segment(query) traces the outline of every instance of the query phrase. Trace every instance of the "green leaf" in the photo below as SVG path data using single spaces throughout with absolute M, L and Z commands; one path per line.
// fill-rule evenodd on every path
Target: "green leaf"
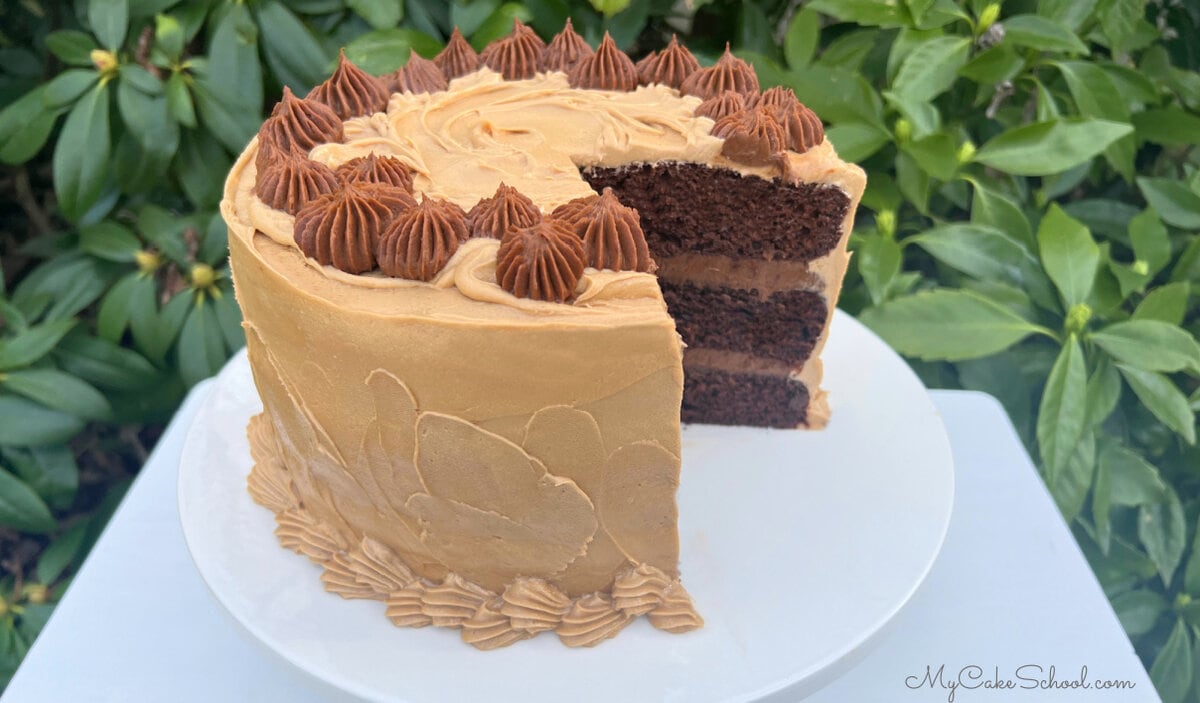
M 935 106 L 929 102 L 909 100 L 890 91 L 886 91 L 882 94 L 888 104 L 894 107 L 912 126 L 912 139 L 919 140 L 932 134 L 941 128 L 941 119 L 940 114 Z
M 1036 247 L 1036 241 L 1029 220 L 1019 206 L 1009 198 L 984 186 L 973 180 L 974 194 L 971 209 L 971 223 L 989 225 L 1002 231 L 1010 238 L 1031 250 Z
M 134 260 L 135 255 L 141 248 L 141 243 L 133 233 L 125 227 L 111 220 L 104 220 L 99 223 L 80 228 L 80 248 L 93 255 L 106 260 L 120 262 L 130 262 Z
M 1004 350 L 1033 333 L 1048 333 L 1048 331 L 1020 317 L 1008 309 L 970 292 L 943 289 L 923 292 L 888 302 L 862 312 L 860 319 L 901 353 L 926 360 L 962 360 L 986 356 Z
M 1137 23 L 1144 15 L 1144 0 L 1105 0 L 1101 5 L 1098 13 L 1098 17 L 1102 30 L 1114 52 L 1120 52 L 1128 50 L 1128 41 L 1134 36 Z
M 990 86 L 1012 79 L 1018 75 L 1025 66 L 1025 60 L 1009 45 L 1003 43 L 978 54 L 965 64 L 959 71 L 960 75 L 982 85 Z
M 1068 61 L 1055 64 L 1063 75 L 1080 112 L 1083 116 L 1099 118 L 1127 124 L 1130 120 L 1129 109 L 1114 83 L 1105 71 L 1095 64 L 1077 61 Z M 1132 134 L 1110 144 L 1105 151 L 1106 159 L 1128 182 L 1133 180 L 1134 165 L 1133 161 L 1136 148 L 1136 139 Z
M 346 46 L 347 58 L 366 72 L 378 75 L 386 74 L 406 64 L 412 50 L 416 50 L 419 55 L 433 56 L 441 46 L 436 40 L 420 32 L 408 29 L 387 29 L 374 31 L 362 35 Z
M 519 18 L 526 23 L 533 21 L 533 14 L 524 4 L 515 2 L 506 2 L 494 11 L 482 24 L 477 31 L 471 34 L 470 41 L 475 50 L 481 51 L 490 42 L 508 35 L 511 31 L 514 18 Z
M 43 315 L 45 321 L 62 320 L 73 316 L 95 301 L 109 285 L 113 270 L 111 266 L 81 252 L 73 251 L 48 260 L 24 277 L 14 293 L 12 301 L 26 312 L 30 318 Z M 35 315 L 30 307 L 31 302 L 40 299 L 43 303 Z M 48 310 L 44 305 L 53 300 Z
M 835 148 L 839 156 L 846 161 L 853 162 L 861 161 L 873 154 L 890 141 L 890 134 L 873 125 L 859 122 L 843 122 L 826 129 L 826 137 Z
M 159 13 L 155 18 L 155 44 L 167 57 L 173 60 L 178 60 L 182 53 L 185 40 L 183 27 L 175 17 Z
M 0 470 L 0 525 L 31 533 L 45 533 L 54 529 L 55 522 L 51 513 L 43 501 L 27 486 L 16 477 L 4 470 Z M 0 403 L 7 399 L 0 397 Z
M 1087 415 L 1086 426 L 1093 427 L 1102 424 L 1115 409 L 1120 399 L 1121 387 L 1120 376 L 1116 369 L 1108 359 L 1102 357 L 1096 369 L 1088 380 L 1087 391 Z
M 68 335 L 55 351 L 55 356 L 64 370 L 98 386 L 111 389 L 126 390 L 142 389 L 157 382 L 159 377 L 155 368 L 142 356 L 130 349 L 124 348 L 106 340 L 81 334 Z
M 128 28 L 129 16 L 128 0 L 87 0 L 88 19 L 94 33 L 104 47 L 114 52 L 120 49 L 124 40 Z
M 68 219 L 78 220 L 97 202 L 108 178 L 109 157 L 111 150 L 109 124 L 109 93 L 105 85 L 101 84 L 84 94 L 70 111 L 57 142 L 53 158 L 54 184 L 60 210 Z
M 80 66 L 92 66 L 91 52 L 98 47 L 92 37 L 83 32 L 75 30 L 58 30 L 45 35 L 46 48 L 65 63 L 69 65 Z
M 1169 610 L 1169 604 L 1161 595 L 1154 591 L 1146 589 L 1137 589 L 1120 594 L 1112 598 L 1112 606 L 1127 635 L 1133 639 L 1145 634 L 1151 630 L 1163 614 Z
M 1200 345 L 1188 332 L 1177 326 L 1156 320 L 1131 320 L 1112 324 L 1092 334 L 1091 339 L 1119 362 L 1142 370 L 1171 372 L 1189 368 L 1200 370 Z
M 1109 444 L 1100 454 L 1099 461 L 1110 477 L 1110 499 L 1113 506 L 1136 507 L 1149 504 L 1164 502 L 1167 488 L 1157 469 L 1138 454 L 1120 444 Z
M 237 350 L 245 346 L 246 342 L 242 326 L 242 314 L 231 290 L 227 290 L 220 299 L 213 301 L 214 311 L 227 348 L 231 351 Z
M 838 36 L 822 51 L 819 61 L 823 65 L 861 73 L 865 61 L 872 51 L 876 49 L 879 43 L 879 29 L 858 29 Z
M 68 445 L 59 444 L 42 447 L 21 448 L 5 447 L 0 449 L 0 453 L 17 475 L 44 500 L 53 509 L 66 509 L 70 507 L 76 495 L 79 483 L 79 471 L 73 451 Z
M 135 271 L 128 274 L 115 284 L 103 298 L 97 316 L 97 334 L 102 338 L 115 343 L 119 342 L 129 321 L 131 310 L 131 300 L 135 290 L 139 287 L 140 273 Z
M 876 235 L 863 237 L 862 245 L 857 251 L 859 259 L 859 270 L 873 303 L 878 304 L 887 299 L 889 287 L 901 268 L 901 249 L 894 239 Z
M 395 27 L 403 17 L 403 5 L 401 0 L 347 0 L 346 5 L 375 29 L 381 29 Z
M 1136 320 L 1159 320 L 1172 325 L 1181 325 L 1184 319 L 1190 294 L 1190 284 L 1185 281 L 1179 281 L 1154 289 L 1139 303 L 1132 316 Z
M 222 185 L 231 165 L 231 161 L 217 140 L 206 130 L 187 130 L 181 136 L 180 150 L 173 165 L 173 172 L 179 181 L 184 193 L 196 208 L 213 208 L 220 202 Z
M 1182 181 L 1168 178 L 1138 178 L 1137 183 L 1143 194 L 1156 212 L 1169 224 L 1185 229 L 1200 229 L 1200 195 L 1188 188 L 1187 184 Z
M 323 81 L 329 72 L 330 57 L 305 25 L 289 10 L 274 0 L 268 0 L 259 5 L 257 13 L 258 24 L 271 30 L 261 35 L 267 63 L 281 83 L 290 87 L 298 94 L 305 94 L 314 86 Z
M 58 410 L 86 420 L 97 420 L 107 418 L 111 410 L 105 397 L 92 386 L 67 373 L 49 368 L 40 368 L 11 371 L 0 374 L 0 387 L 34 400 L 51 409 Z
M 793 89 L 800 100 L 827 121 L 835 125 L 843 122 L 854 121 L 872 124 L 884 129 L 882 100 L 871 85 L 859 74 L 843 69 L 825 66 L 819 63 L 810 65 L 801 71 L 795 71 L 785 74 L 786 84 Z
M 1074 32 L 1078 31 L 1083 24 L 1090 18 L 1096 7 L 1098 0 L 1043 0 L 1036 4 L 1038 14 L 1054 21 Z
M 1099 249 L 1085 226 L 1069 216 L 1056 204 L 1052 204 L 1039 226 L 1037 236 L 1040 254 L 1047 274 L 1060 292 L 1066 309 L 1087 299 L 1093 287 L 1099 258 Z
M 1046 87 L 1043 83 L 1036 78 L 1033 78 L 1036 88 L 1036 119 L 1040 122 L 1057 121 L 1061 116 L 1061 111 L 1052 93 Z
M 79 557 L 88 528 L 88 523 L 80 521 L 61 535 L 51 541 L 38 559 L 37 568 L 37 578 L 44 584 L 50 585 L 55 583 L 72 563 Z
M 1193 413 L 1184 394 L 1166 377 L 1158 373 L 1123 365 L 1117 365 L 1123 376 L 1142 404 L 1158 419 L 1181 436 L 1189 444 L 1195 444 L 1195 423 Z
M 1200 142 L 1200 116 L 1174 106 L 1164 108 L 1152 109 L 1133 114 L 1132 119 L 1139 138 L 1165 145 L 1180 145 L 1189 146 Z
M 1152 276 L 1162 270 L 1171 259 L 1171 244 L 1169 234 L 1156 213 L 1150 208 L 1131 219 L 1129 226 L 1129 234 L 1136 258 L 1147 263 L 1148 268 L 1147 275 Z
M 1200 520 L 1198 520 L 1196 527 L 1193 533 L 1192 548 L 1186 564 L 1184 575 L 1184 591 L 1194 597 L 1200 594 Z
M 931 193 L 931 183 L 929 175 L 921 169 L 909 154 L 902 152 L 896 155 L 895 164 L 897 185 L 903 195 L 921 214 L 929 215 L 929 201 Z
M 933 177 L 943 181 L 948 181 L 954 178 L 958 170 L 957 149 L 957 143 L 954 137 L 945 133 L 938 133 L 907 143 L 901 148 L 913 158 L 919 167 Z
M 1155 659 L 1149 673 L 1151 680 L 1164 703 L 1182 703 L 1186 700 L 1192 681 L 1195 666 L 1190 635 L 1183 619 L 1178 617 L 1167 640 Z
M 141 276 L 131 286 L 129 306 L 130 314 L 129 318 L 130 328 L 136 346 L 150 361 L 161 362 L 174 339 L 168 337 L 161 325 L 157 300 L 157 287 L 153 278 Z
M 809 7 L 804 7 L 793 15 L 786 32 L 783 47 L 785 59 L 789 67 L 794 70 L 803 68 L 811 63 L 819 45 L 820 31 L 820 15 Z
M 1138 535 L 1149 556 L 1155 563 L 1164 586 L 1169 588 L 1173 576 L 1182 558 L 1187 539 L 1184 513 L 1178 497 L 1173 489 L 1166 487 L 1162 501 L 1144 504 L 1139 508 L 1138 527 Z
M 1073 334 L 1063 346 L 1052 368 L 1043 391 L 1038 413 L 1037 438 L 1048 481 L 1052 484 L 1071 459 L 1084 432 L 1087 416 L 1087 387 L 1086 364 L 1078 341 Z
M 193 128 L 197 125 L 193 102 L 183 73 L 173 73 L 165 85 L 164 92 L 167 102 L 167 107 L 170 114 L 177 122 L 186 127 Z
M 228 241 L 227 226 L 220 214 L 216 213 L 209 218 L 197 253 L 197 261 L 215 266 L 225 259 L 228 253 Z
M 29 160 L 42 148 L 54 127 L 58 113 L 46 108 L 44 98 L 46 86 L 42 85 L 32 90 L 0 111 L 0 162 L 11 164 L 19 164 Z
M 1064 172 L 1104 151 L 1109 145 L 1132 132 L 1131 125 L 1102 120 L 1073 118 L 1039 122 L 1013 128 L 988 141 L 975 155 L 976 161 L 1013 175 L 1042 176 Z
M 259 121 L 263 100 L 263 79 L 261 62 L 259 58 L 259 30 L 245 4 L 237 3 L 227 12 L 216 26 L 209 44 L 208 64 L 200 73 L 199 80 L 192 84 L 193 89 L 202 83 L 205 94 L 221 104 L 209 107 L 214 111 L 213 119 L 221 122 L 222 128 L 237 132 L 236 125 L 243 125 L 252 118 L 255 122 Z M 305 89 L 285 81 L 302 96 Z M 201 116 L 207 121 L 202 105 Z M 228 137 L 217 136 L 224 141 Z M 227 127 L 231 122 L 235 127 Z
M 1023 247 L 998 229 L 986 225 L 958 223 L 939 226 L 907 239 L 906 243 L 916 244 L 944 263 L 967 274 L 981 279 L 996 278 L 1020 284 L 1023 278 L 1022 271 L 1027 262 L 1035 262 L 1031 254 Z
M 450 23 L 458 28 L 464 36 L 470 37 L 493 15 L 500 4 L 500 0 L 478 0 L 474 2 L 456 2 L 450 3 Z M 556 32 L 558 27 L 554 27 Z
M 140 90 L 133 82 L 122 78 L 117 87 L 117 100 L 122 119 L 126 127 L 146 152 L 153 156 L 163 157 L 168 161 L 178 149 L 179 139 L 179 127 L 169 114 L 166 97 L 162 94 L 151 96 Z M 139 75 L 136 71 L 130 70 L 128 76 Z M 163 92 L 159 84 L 159 93 Z M 137 68 L 144 73 L 143 69 Z
M 256 134 L 260 121 L 256 114 L 246 109 L 230 104 L 218 95 L 209 91 L 210 82 L 206 81 L 193 84 L 193 94 L 202 120 L 210 133 L 222 142 L 224 146 L 234 153 L 240 152 Z
M 1092 485 L 1096 467 L 1095 454 L 1095 437 L 1090 429 L 1086 429 L 1068 458 L 1066 463 L 1048 482 L 1048 487 L 1062 515 L 1067 522 L 1071 522 L 1078 516 L 1086 501 L 1086 497 Z
M 193 306 L 181 333 L 178 353 L 180 374 L 188 386 L 192 386 L 219 371 L 225 360 L 223 340 L 216 314 L 210 305 L 204 304 Z
M 1036 15 L 1025 14 L 1006 18 L 1003 22 L 1005 41 L 1020 46 L 1042 51 L 1058 51 L 1085 55 L 1089 53 L 1086 45 L 1068 28 L 1050 19 Z
M 28 330 L 12 338 L 0 340 L 0 372 L 30 365 L 43 357 L 52 350 L 69 330 L 78 322 L 74 319 L 63 319 L 31 326 Z
M 807 8 L 829 15 L 846 22 L 853 22 L 867 26 L 892 27 L 901 27 L 907 24 L 906 19 L 897 2 L 886 0 L 814 0 L 805 4 Z
M 630 4 L 631 0 L 589 0 L 592 7 L 606 17 L 610 17 L 625 10 Z
M 1200 237 L 1194 237 L 1186 246 L 1178 258 L 1171 272 L 1170 280 L 1174 282 L 1189 281 L 1200 281 Z
M 182 220 L 176 215 L 157 205 L 147 204 L 138 211 L 137 228 L 144 238 L 153 244 L 169 258 L 182 268 L 186 268 L 190 263 L 187 247 L 183 238 L 183 230 L 190 225 L 186 220 Z
M 65 442 L 83 429 L 85 423 L 80 419 L 62 412 L 50 409 L 21 397 L 0 394 L 0 445 L 23 446 L 37 446 Z
M 60 74 L 46 84 L 43 94 L 43 103 L 45 107 L 54 110 L 61 108 L 65 108 L 76 101 L 81 95 L 98 81 L 98 75 L 95 70 L 77 69 L 70 69 Z
M 892 85 L 892 91 L 908 100 L 923 101 L 931 100 L 949 89 L 957 77 L 959 71 L 967 62 L 971 43 L 969 39 L 958 37 L 939 37 L 920 44 L 905 58 Z

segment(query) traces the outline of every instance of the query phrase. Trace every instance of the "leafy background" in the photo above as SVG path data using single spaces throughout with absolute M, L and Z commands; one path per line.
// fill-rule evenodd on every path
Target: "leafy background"
M 979 1 L 923 0 L 772 1 L 568 0 L 437 2 L 430 0 L 28 0 L 0 5 L 0 526 L 0 685 L 9 679 L 182 396 L 243 344 L 226 261 L 226 232 L 216 210 L 224 175 L 286 84 L 301 94 L 329 74 L 338 48 L 377 74 L 404 64 L 411 49 L 432 57 L 456 24 L 478 49 L 522 18 L 547 38 L 569 17 L 594 45 L 606 30 L 635 57 L 660 46 L 675 32 L 707 63 L 729 42 L 758 69 L 763 85 L 786 84 L 822 116 L 840 153 L 868 169 L 870 183 L 851 245 L 856 252 L 841 303 L 907 356 L 929 386 L 986 390 L 1003 402 L 1165 701 L 1200 700 L 1200 453 L 1195 444 L 1200 395 L 1200 320 L 1195 303 L 1200 276 L 1200 87 L 1197 3 L 1132 0 Z

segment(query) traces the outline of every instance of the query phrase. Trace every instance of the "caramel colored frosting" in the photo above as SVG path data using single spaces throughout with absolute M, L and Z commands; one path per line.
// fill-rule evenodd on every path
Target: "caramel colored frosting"
M 593 54 L 593 50 L 582 37 L 575 32 L 571 19 L 567 18 L 564 28 L 561 32 L 554 36 L 543 52 L 539 61 L 539 70 L 545 72 L 560 71 L 566 73 L 579 61 Z
M 623 52 L 618 49 L 610 34 L 606 32 L 601 44 L 594 53 L 582 58 L 569 70 L 569 82 L 572 87 L 577 88 L 611 91 L 631 91 L 638 86 L 638 73 L 632 60 Z
M 516 80 L 532 78 L 537 72 L 542 53 L 546 46 L 542 39 L 530 28 L 523 24 L 519 18 L 514 18 L 513 30 L 507 37 L 490 43 L 484 50 L 480 56 L 481 63 L 504 76 L 507 80 Z
M 697 96 L 706 99 L 719 95 L 722 91 L 731 90 L 749 96 L 759 93 L 759 82 L 754 69 L 745 61 L 734 56 L 727 43 L 724 53 L 713 66 L 694 71 L 681 85 L 680 90 L 683 94 Z
M 504 235 L 497 253 L 496 280 L 502 288 L 517 297 L 562 303 L 571 298 L 585 267 L 584 242 L 564 223 L 550 218 L 529 227 L 509 230 Z
M 648 564 L 617 566 L 607 588 L 571 597 L 545 578 L 517 576 L 498 593 L 450 571 L 437 581 L 419 578 L 389 546 L 367 534 L 355 544 L 346 541 L 289 499 L 277 500 L 281 496 L 295 496 L 294 474 L 278 460 L 279 446 L 266 414 L 253 417 L 248 432 L 255 464 L 248 479 L 253 498 L 276 513 L 277 533 L 282 545 L 304 555 L 323 567 L 321 578 L 327 590 L 349 599 L 372 599 L 386 603 L 385 615 L 398 627 L 460 627 L 462 640 L 484 651 L 507 646 L 542 632 L 553 631 L 568 647 L 594 646 L 618 634 L 635 616 L 646 615 L 652 626 L 675 634 L 696 629 L 704 624 L 679 580 Z M 264 494 L 255 487 L 274 486 Z
M 673 35 L 667 47 L 660 52 L 653 52 L 637 63 L 637 70 L 640 83 L 644 85 L 661 84 L 678 89 L 689 76 L 700 68 L 699 63 L 688 49 L 679 43 L 676 36 Z
M 463 36 L 457 27 L 455 27 L 445 47 L 433 60 L 435 64 L 441 71 L 445 79 L 450 80 L 476 71 L 480 66 L 479 56 Z
M 347 59 L 344 50 L 340 52 L 337 66 L 331 77 L 311 90 L 306 99 L 327 105 L 342 120 L 358 116 L 367 115 L 383 110 L 389 95 L 386 84 L 382 80 L 363 71 Z
M 314 150 L 311 157 L 332 166 L 373 151 L 394 155 L 415 169 L 414 190 L 453 201 L 468 210 L 503 182 L 529 197 L 546 213 L 572 199 L 594 193 L 578 172 L 581 167 L 670 160 L 704 162 L 768 176 L 778 175 L 778 168 L 749 169 L 719 156 L 723 140 L 711 135 L 712 122 L 692 114 L 701 101 L 659 84 L 624 93 L 570 88 L 565 73 L 540 74 L 530 80 L 507 80 L 488 68 L 452 81 L 451 89 L 441 93 L 394 96 L 386 114 L 347 121 L 345 144 L 329 143 Z

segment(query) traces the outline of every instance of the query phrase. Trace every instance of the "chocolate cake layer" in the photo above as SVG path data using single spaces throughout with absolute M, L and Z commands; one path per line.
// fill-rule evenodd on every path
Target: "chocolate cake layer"
M 582 175 L 598 193 L 610 186 L 623 204 L 637 208 L 652 255 L 662 259 L 686 252 L 775 261 L 810 261 L 830 253 L 841 237 L 841 227 L 849 206 L 849 197 L 839 187 L 808 183 L 792 185 L 779 180 L 744 176 L 732 170 L 682 162 L 664 162 L 653 164 L 634 164 L 615 168 L 593 167 L 582 171 Z
M 729 425 L 749 425 L 782 428 L 793 428 L 806 424 L 810 393 L 803 383 L 784 374 L 745 371 L 740 372 L 700 365 L 689 364 L 685 353 L 684 369 L 686 381 L 683 394 L 681 417 L 682 421 Z
M 727 287 L 714 288 L 660 279 L 660 284 L 669 312 L 676 322 L 677 329 L 688 347 L 742 352 L 797 365 L 807 360 L 824 328 L 828 311 L 826 302 L 820 294 L 805 290 L 781 291 L 762 299 L 755 290 L 743 290 Z

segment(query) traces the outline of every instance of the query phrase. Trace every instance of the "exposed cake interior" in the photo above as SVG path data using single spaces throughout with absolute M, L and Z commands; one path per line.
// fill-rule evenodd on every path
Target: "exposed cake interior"
M 681 418 L 686 422 L 787 427 L 809 425 L 810 390 L 798 374 L 823 338 L 839 283 L 810 270 L 809 263 L 829 256 L 842 243 L 851 197 L 836 185 L 747 176 L 732 170 L 700 164 L 671 162 L 585 169 L 582 174 L 597 191 L 610 188 L 638 211 L 651 251 L 659 263 L 660 286 L 684 343 L 685 387 Z M 823 408 L 813 418 L 822 423 Z

